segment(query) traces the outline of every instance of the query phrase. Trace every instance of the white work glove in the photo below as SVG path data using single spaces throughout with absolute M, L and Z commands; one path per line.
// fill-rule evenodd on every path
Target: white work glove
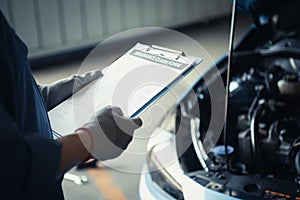
M 117 157 L 126 149 L 128 145 L 132 140 L 134 131 L 142 125 L 142 122 L 140 118 L 131 119 L 123 116 L 121 109 L 117 107 L 107 107 L 97 112 L 83 127 L 76 130 L 86 130 L 90 134 L 88 139 L 86 136 L 80 135 L 81 140 L 85 146 L 89 151 L 93 157 L 99 160 L 103 160 L 112 159 Z
M 40 91 L 43 97 L 46 104 L 48 111 L 50 110 L 71 96 L 72 96 L 72 94 L 76 92 L 94 80 L 102 76 L 103 75 L 101 71 L 99 70 L 95 70 L 79 75 L 74 75 L 64 79 L 58 81 L 49 85 L 43 86 L 39 86 Z

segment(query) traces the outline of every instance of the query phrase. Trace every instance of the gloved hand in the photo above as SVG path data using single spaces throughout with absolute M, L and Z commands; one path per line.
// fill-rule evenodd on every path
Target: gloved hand
M 49 85 L 43 86 L 39 86 L 39 88 L 46 104 L 48 111 L 50 110 L 68 98 L 75 92 L 79 90 L 85 86 L 89 83 L 103 75 L 101 71 L 99 70 L 94 70 L 81 75 L 74 75 L 64 79 L 58 81 Z
M 117 107 L 107 107 L 97 112 L 83 127 L 76 130 L 83 130 L 87 131 L 90 135 L 89 140 L 85 136 L 79 135 L 81 140 L 85 146 L 90 152 L 94 158 L 101 160 L 113 159 L 117 157 L 125 150 L 132 139 L 134 131 L 142 125 L 142 122 L 140 118 L 131 119 L 123 116 L 121 109 Z

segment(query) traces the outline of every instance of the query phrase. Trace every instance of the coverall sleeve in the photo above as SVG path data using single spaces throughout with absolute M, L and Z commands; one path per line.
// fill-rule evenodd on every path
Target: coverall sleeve
M 60 161 L 60 156 L 61 148 L 61 144 L 55 141 L 38 135 L 34 133 L 21 133 L 18 129 L 14 120 L 5 109 L 1 103 L 0 105 L 0 117 L 1 121 L 0 126 L 1 137 L 0 142 L 1 161 L 0 170 L 0 176 L 1 180 L 0 183 L 1 199 L 47 199 L 51 192 L 49 188 L 51 188 L 51 184 L 55 184 Z M 51 156 L 52 153 L 55 156 Z

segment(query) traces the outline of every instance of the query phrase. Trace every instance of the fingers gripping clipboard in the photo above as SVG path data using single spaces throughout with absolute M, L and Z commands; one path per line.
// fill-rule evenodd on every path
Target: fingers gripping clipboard
M 71 97 L 53 109 L 48 113 L 53 131 L 57 137 L 69 134 L 89 120 L 89 118 L 99 110 L 109 105 L 120 107 L 126 117 L 136 117 L 146 112 L 157 103 L 161 99 L 166 97 L 168 93 L 172 92 L 172 88 L 189 74 L 194 72 L 195 68 L 201 63 L 202 58 L 195 57 L 187 55 L 183 52 L 154 45 L 146 45 L 138 43 L 123 55 L 117 59 L 108 67 L 103 70 L 103 76 L 77 92 Z M 175 94 L 179 102 L 185 93 L 191 89 L 192 85 L 189 85 L 189 88 L 185 88 Z

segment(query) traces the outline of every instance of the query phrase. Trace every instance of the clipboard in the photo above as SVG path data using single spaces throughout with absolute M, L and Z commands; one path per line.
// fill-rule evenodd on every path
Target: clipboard
M 197 66 L 202 62 L 202 58 L 190 56 L 181 51 L 171 49 L 155 45 L 147 45 L 138 43 L 103 70 L 103 77 L 91 83 L 77 92 L 71 97 L 50 111 L 48 113 L 52 129 L 55 137 L 60 137 L 71 133 L 76 129 L 86 123 L 92 115 L 99 110 L 109 105 L 120 107 L 126 117 L 137 117 L 146 112 L 161 98 L 171 91 L 173 86 L 175 85 L 188 74 Z M 192 88 L 185 88 L 188 90 Z

